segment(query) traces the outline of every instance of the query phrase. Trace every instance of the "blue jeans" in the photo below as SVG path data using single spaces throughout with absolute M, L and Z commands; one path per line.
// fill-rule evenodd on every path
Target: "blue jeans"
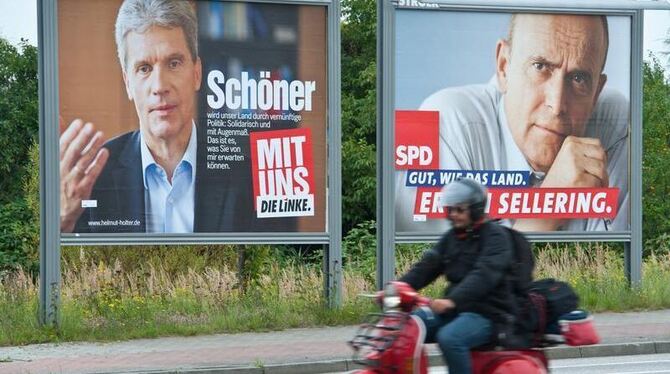
M 450 318 L 434 314 L 427 308 L 416 309 L 414 314 L 423 320 L 426 327 L 426 343 L 437 342 L 442 352 L 450 374 L 471 374 L 472 370 L 470 355 L 470 349 L 488 343 L 492 340 L 493 325 L 490 320 L 476 313 L 464 312 Z

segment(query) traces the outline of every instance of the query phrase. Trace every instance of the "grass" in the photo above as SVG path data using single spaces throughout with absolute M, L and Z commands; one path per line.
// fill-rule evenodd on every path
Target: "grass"
M 232 332 L 261 331 L 310 326 L 358 323 L 362 314 L 373 311 L 374 307 L 369 300 L 356 297 L 368 284 L 361 284 L 362 278 L 345 270 L 344 305 L 340 310 L 330 310 L 324 306 L 321 295 L 323 279 L 318 267 L 272 265 L 243 292 L 237 287 L 236 272 L 226 268 L 219 269 L 207 268 L 203 273 L 189 272 L 172 276 L 162 268 L 149 267 L 148 271 L 125 271 L 117 265 L 92 264 L 78 268 L 64 266 L 61 302 L 61 318 L 59 330 L 40 328 L 37 323 L 37 286 L 26 274 L 20 271 L 5 279 L 0 290 L 0 345 L 15 345 L 38 342 L 85 340 L 112 340 L 173 335 L 193 335 L 217 332 Z
M 659 255 L 652 253 L 643 262 L 641 287 L 634 289 L 629 288 L 624 272 L 623 256 L 616 252 L 600 244 L 586 246 L 577 244 L 573 247 L 554 247 L 548 246 L 537 254 L 537 274 L 538 278 L 551 277 L 568 281 L 575 289 L 581 300 L 581 306 L 593 312 L 612 311 L 624 311 L 669 308 L 670 302 L 670 253 Z
M 341 310 L 329 310 L 323 305 L 321 295 L 322 278 L 317 268 L 281 268 L 273 266 L 243 292 L 236 288 L 235 273 L 227 269 L 207 269 L 202 275 L 192 272 L 172 277 L 162 269 L 152 269 L 149 274 L 129 273 L 117 268 L 102 265 L 64 271 L 63 278 L 61 321 L 59 331 L 39 328 L 36 320 L 37 300 L 37 286 L 21 272 L 6 280 L 0 298 L 0 346 L 52 341 L 91 340 L 111 340 L 172 335 L 191 335 L 220 332 L 260 331 L 309 326 L 358 323 L 362 312 L 373 311 L 370 301 L 354 297 L 361 288 L 349 273 L 345 273 L 345 297 L 347 301 Z
M 0 346 L 32 343 L 86 340 L 100 341 L 165 336 L 276 330 L 295 327 L 352 324 L 358 323 L 365 314 L 376 309 L 369 299 L 357 297 L 361 293 L 371 293 L 374 289 L 374 271 L 367 266 L 352 264 L 344 269 L 343 308 L 331 311 L 324 306 L 322 298 L 323 279 L 320 267 L 290 262 L 268 264 L 243 290 L 239 287 L 236 272 L 224 266 L 211 267 L 174 273 L 157 264 L 127 270 L 117 261 L 110 265 L 103 262 L 69 262 L 63 264 L 63 277 L 60 324 L 58 329 L 40 327 L 37 322 L 37 285 L 26 273 L 19 271 L 5 278 L 0 285 Z M 649 256 L 643 263 L 643 283 L 639 289 L 628 289 L 624 275 L 622 256 L 610 247 L 595 245 L 544 246 L 537 253 L 537 277 L 552 277 L 565 280 L 575 287 L 581 298 L 583 307 L 593 312 L 667 308 L 670 302 L 670 255 Z M 421 256 L 417 247 L 398 246 L 398 273 L 402 273 Z M 444 286 L 444 281 L 439 281 L 422 291 L 429 296 L 439 296 Z

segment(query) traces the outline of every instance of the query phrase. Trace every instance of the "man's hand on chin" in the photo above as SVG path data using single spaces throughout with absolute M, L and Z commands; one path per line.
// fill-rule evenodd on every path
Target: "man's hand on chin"
M 541 187 L 564 188 L 582 187 L 587 188 L 609 187 L 609 177 L 607 171 L 607 155 L 598 138 L 583 138 L 572 136 L 568 136 L 563 143 L 551 167 L 547 173 Z M 555 231 L 567 221 L 563 219 L 520 219 L 515 222 L 514 228 L 520 231 Z
M 607 172 L 607 155 L 599 139 L 593 138 L 583 138 L 569 136 L 565 140 L 543 182 L 541 187 L 553 187 L 557 188 L 566 187 L 577 187 L 592 188 L 607 187 L 609 184 L 609 178 Z
M 59 117 L 59 122 L 61 134 L 60 139 L 60 223 L 62 232 L 72 232 L 79 217 L 83 213 L 82 201 L 90 198 L 93 187 L 109 157 L 109 151 L 101 146 L 104 144 L 104 134 L 100 131 L 96 131 L 94 125 L 90 123 L 84 123 L 81 119 L 76 119 L 67 127 L 63 119 Z

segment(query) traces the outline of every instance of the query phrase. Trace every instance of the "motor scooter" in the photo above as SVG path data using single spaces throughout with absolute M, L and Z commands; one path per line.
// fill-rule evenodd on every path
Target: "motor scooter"
M 358 374 L 427 374 L 429 365 L 424 345 L 426 331 L 422 319 L 410 313 L 416 308 L 429 307 L 430 299 L 422 296 L 404 282 L 392 281 L 384 289 L 373 296 L 382 307 L 382 312 L 370 314 L 362 324 L 349 344 L 354 349 L 354 361 L 364 367 L 352 373 Z M 563 342 L 555 338 L 538 344 L 538 348 L 532 348 L 517 350 L 502 350 L 495 347 L 489 350 L 472 350 L 471 354 L 474 374 L 548 374 L 548 359 L 541 348 Z

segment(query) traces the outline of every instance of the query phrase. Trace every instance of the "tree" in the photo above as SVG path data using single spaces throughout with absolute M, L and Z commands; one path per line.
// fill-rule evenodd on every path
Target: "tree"
M 670 174 L 667 169 L 670 164 L 670 85 L 664 76 L 664 70 L 658 60 L 654 59 L 651 63 L 645 63 L 643 70 L 643 126 L 644 134 L 643 175 L 643 234 L 648 248 L 663 249 L 670 249 L 668 242 L 670 230 L 670 202 L 667 198 L 670 194 Z
M 343 231 L 347 232 L 358 224 L 375 219 L 376 211 L 376 70 L 376 2 L 372 0 L 343 0 L 341 33 L 342 41 L 342 85 L 343 171 Z
M 22 194 L 21 186 L 25 176 L 29 146 L 37 140 L 39 126 L 38 121 L 38 103 L 37 48 L 28 44 L 25 40 L 21 42 L 19 50 L 4 39 L 0 39 L 0 129 L 0 185 L 0 203 L 6 203 L 14 200 Z
M 0 192 L 0 267 L 0 271 L 20 266 L 32 271 L 37 269 L 37 251 L 39 223 L 39 216 L 37 203 L 38 151 L 36 146 L 39 126 L 38 117 L 37 48 L 22 41 L 18 49 L 5 40 L 0 38 L 0 130 Z

